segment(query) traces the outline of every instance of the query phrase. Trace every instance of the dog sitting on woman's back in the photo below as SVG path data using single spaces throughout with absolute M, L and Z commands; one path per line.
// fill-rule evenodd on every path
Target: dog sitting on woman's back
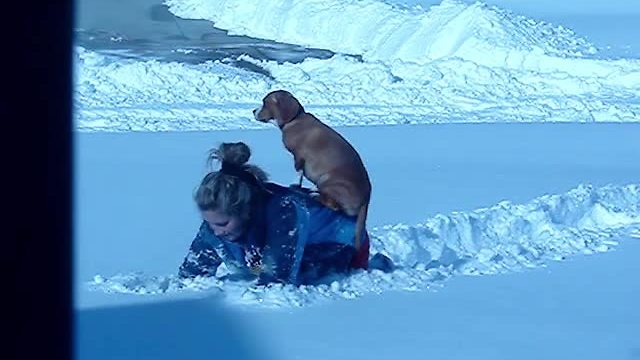
M 365 227 L 371 192 L 371 186 L 368 174 L 358 153 L 341 135 L 311 114 L 306 112 L 297 99 L 287 91 L 279 90 L 270 93 L 264 98 L 262 107 L 254 110 L 255 119 L 264 122 L 275 120 L 282 133 L 284 145 L 294 156 L 294 168 L 301 173 L 300 184 L 303 175 L 317 187 L 319 194 L 318 200 L 326 206 L 335 210 L 340 210 L 351 216 L 357 216 L 355 244 L 359 249 Z

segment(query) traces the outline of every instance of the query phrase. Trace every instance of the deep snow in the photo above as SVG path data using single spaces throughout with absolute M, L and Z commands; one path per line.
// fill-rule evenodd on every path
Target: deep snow
M 295 177 L 287 154 L 281 148 L 278 130 L 191 133 L 77 133 L 76 233 L 76 346 L 78 359 L 167 359 L 218 356 L 240 359 L 413 358 L 423 356 L 447 358 L 541 359 L 622 357 L 637 355 L 639 347 L 634 335 L 640 328 L 635 305 L 640 299 L 640 291 L 633 279 L 640 249 L 636 237 L 640 236 L 637 186 L 640 170 L 633 160 L 640 156 L 640 127 L 635 124 L 445 124 L 441 125 L 339 128 L 363 154 L 375 184 L 370 220 L 377 234 L 394 234 L 375 246 L 389 250 L 404 267 L 390 276 L 363 273 L 337 283 L 334 288 L 271 289 L 250 299 L 242 295 L 250 284 L 224 283 L 208 280 L 181 284 L 173 278 L 199 223 L 190 193 L 205 171 L 205 151 L 220 141 L 244 140 L 254 148 L 254 162 L 265 167 L 277 182 L 292 183 Z M 413 266 L 417 262 L 427 263 L 427 253 L 444 263 Z M 384 224 L 400 224 L 395 231 L 382 229 Z M 594 184 L 574 190 L 577 184 Z M 442 243 L 451 249 L 442 254 Z
M 640 317 L 635 305 L 640 301 L 640 288 L 631 280 L 640 270 L 640 239 L 624 239 L 616 250 L 603 254 L 579 257 L 522 272 L 480 277 L 455 277 L 443 288 L 434 292 L 390 293 L 366 296 L 355 301 L 334 302 L 327 305 L 283 311 L 244 311 L 222 305 L 215 296 L 193 301 L 171 301 L 154 305 L 99 308 L 79 311 L 77 316 L 78 332 L 78 359 L 176 359 L 216 357 L 240 359 L 398 359 L 411 358 L 472 359 L 634 359 L 640 356 L 640 344 L 636 335 L 640 330 Z
M 169 296 L 199 296 L 198 291 L 224 289 L 230 303 L 282 307 L 312 305 L 330 298 L 358 297 L 371 291 L 423 289 L 456 275 L 513 271 L 578 254 L 605 251 L 615 245 L 617 239 L 638 227 L 640 195 L 637 188 L 640 170 L 633 160 L 640 157 L 640 127 L 635 124 L 445 124 L 434 126 L 375 127 L 349 127 L 340 129 L 361 153 L 370 172 L 374 189 L 369 220 L 375 238 L 374 249 L 389 254 L 403 269 L 391 275 L 359 275 L 326 289 L 307 289 L 305 293 L 287 287 L 258 297 L 245 293 L 248 284 L 206 280 L 182 283 L 173 277 L 199 224 L 199 218 L 191 199 L 191 192 L 205 172 L 205 151 L 220 141 L 245 141 L 254 149 L 254 161 L 265 168 L 277 182 L 288 184 L 295 180 L 288 153 L 281 149 L 279 131 L 233 131 L 202 133 L 178 133 L 80 134 L 78 143 L 77 222 L 77 306 L 84 308 L 133 301 L 162 300 Z M 125 293 L 164 293 L 169 294 L 139 298 Z M 107 295 L 102 291 L 126 294 L 121 296 Z M 385 147 L 380 146 L 380 138 L 385 138 Z

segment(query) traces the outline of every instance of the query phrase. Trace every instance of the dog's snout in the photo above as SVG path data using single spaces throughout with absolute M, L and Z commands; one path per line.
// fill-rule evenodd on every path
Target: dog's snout
M 259 121 L 262 121 L 265 120 L 260 118 L 260 113 L 262 109 L 261 107 L 260 107 L 253 110 L 254 118 Z

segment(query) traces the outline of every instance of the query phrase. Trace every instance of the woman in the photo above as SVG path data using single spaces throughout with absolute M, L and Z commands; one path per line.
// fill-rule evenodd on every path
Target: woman
M 203 218 L 203 222 L 179 271 L 181 277 L 210 276 L 215 274 L 218 266 L 223 263 L 232 271 L 240 275 L 259 276 L 259 283 L 278 282 L 296 284 L 314 284 L 333 274 L 346 273 L 352 269 L 364 269 L 368 268 L 369 238 L 365 230 L 359 250 L 354 247 L 355 227 L 355 218 L 327 208 L 315 199 L 310 191 L 299 187 L 284 187 L 267 181 L 267 176 L 258 166 L 246 164 L 250 157 L 250 149 L 245 143 L 234 143 L 224 143 L 211 153 L 211 158 L 221 161 L 221 169 L 207 174 L 196 191 L 194 197 Z

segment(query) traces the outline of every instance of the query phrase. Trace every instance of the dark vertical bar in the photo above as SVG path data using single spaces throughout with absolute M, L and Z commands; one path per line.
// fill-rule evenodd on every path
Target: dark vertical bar
M 0 116 L 4 134 L 3 149 L 3 176 L 4 210 L 5 235 L 9 236 L 10 250 L 3 253 L 3 267 L 8 266 L 5 276 L 10 276 L 17 288 L 12 292 L 3 292 L 3 297 L 10 300 L 10 305 L 5 305 L 13 322 L 9 332 L 18 339 L 8 344 L 15 354 L 2 359 L 72 359 L 72 326 L 73 322 L 71 280 L 72 268 L 72 136 L 71 106 L 72 86 L 71 64 L 73 5 L 71 0 L 7 1 L 3 6 L 2 35 L 5 39 L 0 43 L 3 74 Z

